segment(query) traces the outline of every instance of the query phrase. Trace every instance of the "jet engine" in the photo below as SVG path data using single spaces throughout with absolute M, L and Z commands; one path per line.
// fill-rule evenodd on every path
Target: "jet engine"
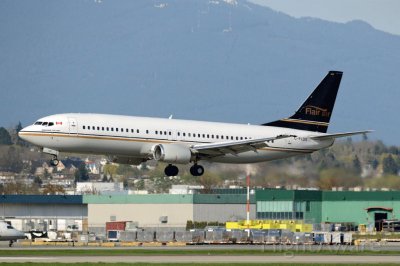
M 159 144 L 154 146 L 153 146 L 152 150 L 153 154 L 153 158 L 158 161 L 166 162 L 167 163 L 171 163 L 186 164 L 192 161 L 192 153 L 189 147 L 177 144 Z

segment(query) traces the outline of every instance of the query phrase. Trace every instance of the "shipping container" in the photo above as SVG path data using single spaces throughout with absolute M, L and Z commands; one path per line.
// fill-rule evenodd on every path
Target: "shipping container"
M 135 231 L 121 231 L 120 234 L 120 236 L 119 240 L 125 242 L 132 242 L 136 241 L 137 236 L 137 232 Z
M 293 232 L 289 230 L 285 229 L 287 230 L 281 230 L 281 234 L 280 241 L 281 244 L 291 244 L 293 237 Z
M 205 243 L 205 231 L 201 230 L 199 230 L 193 229 L 195 230 L 190 230 L 190 232 L 192 235 L 192 240 L 191 244 L 201 244 Z
M 175 238 L 175 232 L 173 231 L 156 231 L 156 241 L 162 243 L 173 242 Z
M 229 235 L 229 242 L 234 243 L 247 243 L 249 240 L 248 232 L 244 230 L 227 230 L 227 231 Z
M 108 231 L 107 232 L 107 240 L 110 241 L 119 241 L 120 237 L 120 232 L 122 231 L 114 230 L 110 230 Z
M 329 232 L 317 232 L 315 233 L 314 234 L 314 239 L 317 245 L 318 244 L 331 244 L 332 242 L 332 234 Z
M 250 233 L 250 242 L 254 244 L 264 244 L 266 240 L 266 235 L 267 237 L 268 230 L 251 230 Z
M 125 221 L 114 221 L 116 222 L 112 221 L 114 222 L 106 222 L 106 231 L 114 230 L 114 231 L 116 230 L 121 231 L 125 231 L 126 225 L 127 222 Z
M 301 232 L 296 232 L 293 234 L 292 243 L 292 244 L 299 245 L 305 244 L 305 234 L 307 233 Z
M 208 229 L 205 234 L 205 238 L 204 242 L 210 244 L 214 244 L 229 243 L 230 233 L 228 232 L 224 229 Z
M 314 234 L 312 233 L 304 233 L 304 244 L 315 244 L 314 238 Z
M 193 243 L 193 233 L 188 231 L 179 231 L 175 232 L 175 239 L 177 242 L 192 243 Z
M 278 229 L 270 229 L 267 234 L 266 236 L 265 243 L 268 244 L 277 244 L 281 243 L 281 234 L 282 230 Z
M 67 230 L 67 226 L 66 219 L 57 219 L 57 230 L 60 231 L 65 231 Z
M 343 233 L 339 232 L 332 232 L 331 235 L 331 243 L 334 244 L 339 245 L 343 243 Z
M 352 233 L 348 232 L 344 232 L 346 233 L 343 233 L 343 243 L 348 245 L 352 244 Z
M 137 231 L 137 241 L 140 242 L 153 242 L 155 239 L 155 232 L 153 231 L 139 230 L 141 231 Z

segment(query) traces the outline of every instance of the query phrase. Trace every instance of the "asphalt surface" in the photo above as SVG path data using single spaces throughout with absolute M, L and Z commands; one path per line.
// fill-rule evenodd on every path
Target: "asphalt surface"
M 319 255 L 311 256 L 295 256 L 288 254 L 290 255 L 274 256 L 198 256 L 116 256 L 69 256 L 65 257 L 59 256 L 5 257 L 0 257 L 0 263 L 11 262 L 15 262 L 24 263 L 28 262 L 43 263 L 54 263 L 58 262 L 69 263 L 83 263 L 87 262 L 92 263 L 137 263 L 141 262 L 152 263 L 367 263 L 371 264 L 384 263 L 400 263 L 400 256 L 333 256 L 329 255 L 323 256 Z
M 0 242 L 0 250 L 57 250 L 61 249 L 76 250 L 88 250 L 111 249 L 128 250 L 132 249 L 139 250 L 218 250 L 249 250 L 260 251 L 260 254 L 250 255 L 162 255 L 148 255 L 144 256 L 140 255 L 106 256 L 57 256 L 53 255 L 45 256 L 4 256 L 0 257 L 0 263 L 9 263 L 16 262 L 23 263 L 27 262 L 44 263 L 55 263 L 59 262 L 68 263 L 137 263 L 141 262 L 154 263 L 292 263 L 303 263 L 307 264 L 318 263 L 366 263 L 370 264 L 387 263 L 400 263 L 400 244 L 393 243 L 392 245 L 376 243 L 372 245 L 358 246 L 342 246 L 294 245 L 290 246 L 280 245 L 276 246 L 268 245 L 212 245 L 173 247 L 164 246 L 162 247 L 87 247 L 43 246 L 21 246 L 16 243 L 15 247 L 9 248 L 6 242 Z M 378 255 L 362 255 L 362 251 L 368 251 L 385 251 L 383 250 L 399 251 L 399 255 Z M 295 251 L 316 251 L 312 254 L 308 255 L 296 255 Z M 332 255 L 324 255 L 318 254 L 318 250 L 327 250 L 332 251 Z M 343 255 L 342 251 L 353 251 L 356 255 Z M 277 252 L 277 254 L 267 255 L 262 252 L 272 250 Z M 360 251 L 359 256 L 356 251 Z

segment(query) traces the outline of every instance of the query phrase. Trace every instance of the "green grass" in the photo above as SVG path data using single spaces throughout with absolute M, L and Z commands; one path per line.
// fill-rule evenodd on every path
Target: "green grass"
M 334 246 L 327 250 L 318 250 L 296 249 L 296 246 L 292 247 L 283 247 L 277 247 L 276 250 L 262 250 L 261 246 L 259 250 L 221 249 L 209 249 L 205 250 L 201 249 L 196 250 L 174 249 L 35 249 L 37 250 L 27 249 L 18 250 L 6 249 L 0 250 L 0 257 L 5 256 L 9 257 L 10 256 L 144 256 L 148 255 L 157 256 L 180 255 L 184 256 L 201 255 L 206 255 L 210 256 L 217 255 L 233 255 L 237 256 L 246 255 L 263 255 L 268 256 L 293 254 L 294 255 L 376 255 L 399 255 L 399 251 L 375 250 L 367 250 L 355 249 L 355 247 L 344 247 Z
M 177 265 L 182 266 L 188 265 L 189 266 L 201 266 L 208 265 L 227 266 L 231 266 L 233 263 L 206 263 L 208 264 L 202 263 L 106 263 L 74 263 L 74 266 L 102 266 L 107 265 L 115 266 L 119 265 L 124 266 L 145 266 L 143 265 L 158 266 L 165 265 L 169 266 L 173 266 Z M 260 265 L 283 266 L 292 266 L 294 263 L 234 263 L 235 266 L 245 266 L 249 265 L 256 266 Z M 1 263 L 1 265 L 17 266 L 28 265 L 34 266 L 43 265 L 43 263 Z M 329 266 L 344 265 L 338 263 L 313 263 L 312 266 Z M 71 263 L 47 263 L 44 265 L 49 266 L 53 265 L 58 266 L 71 266 Z M 393 266 L 399 264 L 391 263 L 382 263 L 378 266 Z M 366 265 L 361 263 L 354 263 L 350 264 L 353 266 Z M 296 265 L 309 265 L 311 264 L 305 263 L 296 263 Z
M 173 266 L 177 265 L 182 266 L 202 266 L 206 265 L 227 266 L 233 263 L 209 263 L 205 264 L 199 263 L 178 263 L 180 264 L 174 263 L 73 263 L 75 264 L 67 263 L 47 263 L 44 265 L 49 266 L 53 265 L 58 266 L 72 266 L 70 265 L 79 266 L 127 266 L 158 266 L 162 265 Z M 244 263 L 235 263 L 234 266 L 245 266 L 249 265 L 256 266 L 266 265 L 275 266 L 290 266 L 294 263 L 256 263 L 252 264 Z M 1 265 L 16 266 L 34 266 L 43 265 L 43 263 L 0 263 Z M 318 264 L 311 264 L 314 266 L 328 266 L 343 265 L 347 264 L 338 264 L 332 263 L 326 264 L 322 264 L 316 263 Z M 399 264 L 383 263 L 379 266 L 390 266 L 397 265 Z M 372 265 L 370 264 L 348 264 L 353 266 L 366 265 Z M 297 265 L 308 265 L 310 264 L 304 263 L 300 263 Z

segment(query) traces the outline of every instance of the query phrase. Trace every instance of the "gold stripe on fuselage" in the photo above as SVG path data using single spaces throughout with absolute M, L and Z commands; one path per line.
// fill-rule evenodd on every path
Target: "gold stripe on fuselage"
M 153 143 L 173 143 L 177 141 L 167 140 L 156 140 L 141 138 L 117 137 L 112 136 L 108 137 L 107 136 L 89 135 L 83 135 L 75 133 L 68 134 L 66 133 L 44 132 L 38 132 L 40 133 L 32 132 L 20 132 L 19 134 L 27 136 L 52 137 L 80 138 L 88 139 L 105 140 L 112 140 L 123 141 Z M 275 151 L 287 152 L 304 153 L 311 153 L 316 150 L 298 149 L 279 148 L 273 147 L 265 147 L 263 148 L 259 148 L 256 150 Z M 188 144 L 198 144 L 198 142 L 183 141 L 179 141 L 180 142 Z
M 325 127 L 329 126 L 329 123 L 323 122 L 311 121 L 307 120 L 291 119 L 281 119 L 281 121 L 295 123 L 310 124 L 312 125 L 327 126 Z

